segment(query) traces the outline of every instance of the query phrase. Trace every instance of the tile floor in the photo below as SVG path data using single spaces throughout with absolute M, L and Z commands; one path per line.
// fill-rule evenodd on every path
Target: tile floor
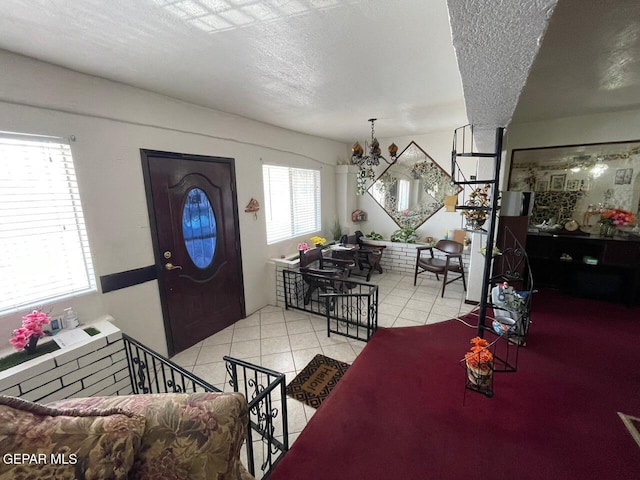
M 223 390 L 230 390 L 225 366 L 222 357 L 228 355 L 281 372 L 285 373 L 287 384 L 318 353 L 350 364 L 364 348 L 365 342 L 334 335 L 327 337 L 325 318 L 296 310 L 286 310 L 282 307 L 268 306 L 175 356 L 172 360 L 206 381 Z M 435 323 L 468 313 L 474 307 L 464 303 L 464 294 L 461 282 L 454 282 L 446 287 L 444 299 L 440 297 L 441 282 L 428 274 L 421 275 L 418 279 L 417 286 L 413 286 L 413 276 L 390 273 L 372 275 L 371 282 L 379 285 L 379 309 L 378 322 L 380 327 L 398 327 L 422 325 Z M 290 443 L 292 443 L 316 410 L 289 397 L 287 403 L 289 421 Z

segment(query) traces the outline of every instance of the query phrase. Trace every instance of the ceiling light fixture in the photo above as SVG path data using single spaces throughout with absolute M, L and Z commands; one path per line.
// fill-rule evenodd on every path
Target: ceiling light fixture
M 369 147 L 369 153 L 366 152 L 367 145 L 366 141 L 364 150 L 358 142 L 354 143 L 352 149 L 351 164 L 356 165 L 362 168 L 366 165 L 370 167 L 380 165 L 380 158 L 390 165 L 396 161 L 398 147 L 393 142 L 388 148 L 391 161 L 388 161 L 385 157 L 381 155 L 381 151 L 379 143 L 375 136 L 374 122 L 378 119 L 372 118 L 367 120 L 371 123 L 371 144 Z

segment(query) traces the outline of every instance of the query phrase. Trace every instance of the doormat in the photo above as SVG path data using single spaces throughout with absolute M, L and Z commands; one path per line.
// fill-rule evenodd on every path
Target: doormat
M 320 354 L 317 354 L 287 386 L 286 391 L 287 395 L 305 403 L 314 408 L 318 408 L 322 402 L 329 394 L 350 366 L 348 363 L 338 361 Z

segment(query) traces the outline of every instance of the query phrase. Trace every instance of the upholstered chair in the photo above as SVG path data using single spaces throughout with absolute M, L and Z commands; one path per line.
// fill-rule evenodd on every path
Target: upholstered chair
M 430 272 L 435 274 L 438 281 L 439 275 L 443 275 L 441 297 L 443 297 L 446 285 L 457 280 L 462 280 L 464 289 L 466 292 L 466 284 L 464 268 L 462 257 L 464 245 L 458 242 L 451 240 L 439 240 L 435 246 L 421 246 L 417 247 L 417 253 L 414 277 L 414 285 L 416 285 L 418 275 L 425 272 Z M 448 272 L 460 273 L 460 275 L 448 280 Z M 441 253 L 437 258 L 434 254 L 434 251 Z

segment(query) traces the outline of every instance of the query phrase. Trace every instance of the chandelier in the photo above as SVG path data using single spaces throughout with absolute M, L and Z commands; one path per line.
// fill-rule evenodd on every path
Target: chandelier
M 366 148 L 367 145 L 365 141 L 365 150 L 357 141 L 352 147 L 351 164 L 363 168 L 363 166 L 378 166 L 380 163 L 380 159 L 384 160 L 389 165 L 395 162 L 398 148 L 393 142 L 388 148 L 391 160 L 389 161 L 381 155 L 381 151 L 379 143 L 375 136 L 374 124 L 377 119 L 372 118 L 367 120 L 371 123 L 371 143 L 369 148 L 369 152 L 367 155 Z

